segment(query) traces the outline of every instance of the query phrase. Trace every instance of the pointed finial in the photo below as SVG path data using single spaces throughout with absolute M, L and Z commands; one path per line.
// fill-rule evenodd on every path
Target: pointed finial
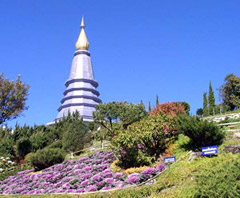
M 85 30 L 84 30 L 86 26 L 85 25 L 84 21 L 84 17 L 82 17 L 81 26 L 80 24 L 81 30 L 81 31 L 78 39 L 76 43 L 76 45 L 75 45 L 77 50 L 88 50 L 89 46 L 89 45 L 85 32 Z
M 84 17 L 82 15 L 82 19 L 80 27 L 84 29 L 86 27 L 84 21 Z

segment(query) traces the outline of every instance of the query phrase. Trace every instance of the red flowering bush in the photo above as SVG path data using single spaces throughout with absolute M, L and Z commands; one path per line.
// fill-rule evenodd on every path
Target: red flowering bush
M 165 103 L 157 105 L 150 113 L 151 117 L 153 115 L 157 115 L 161 113 L 161 112 L 171 116 L 175 117 L 180 114 L 186 114 L 185 106 L 181 103 L 183 102 L 167 102 L 169 103 Z

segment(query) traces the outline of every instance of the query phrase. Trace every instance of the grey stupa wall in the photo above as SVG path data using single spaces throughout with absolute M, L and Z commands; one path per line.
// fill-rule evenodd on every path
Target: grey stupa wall
M 89 122 L 93 121 L 93 113 L 97 104 L 101 103 L 101 99 L 97 98 L 100 94 L 96 89 L 98 86 L 98 82 L 94 78 L 94 77 L 90 53 L 88 50 L 89 44 L 84 30 L 85 28 L 84 20 L 82 19 L 81 27 L 81 31 L 78 40 L 76 44 L 77 51 L 75 51 L 70 73 L 69 77 L 65 83 L 66 89 L 64 92 L 64 96 L 61 101 L 61 105 L 58 109 L 58 114 L 56 120 L 59 120 L 68 115 L 68 112 L 72 113 L 78 111 L 80 116 L 85 122 Z

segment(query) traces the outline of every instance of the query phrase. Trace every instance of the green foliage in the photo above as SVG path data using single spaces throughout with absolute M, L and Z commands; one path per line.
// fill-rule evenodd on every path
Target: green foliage
M 208 104 L 207 94 L 208 93 L 204 92 L 203 97 L 203 116 L 208 116 L 209 115 Z
M 9 157 L 14 155 L 14 151 L 13 147 L 14 145 L 14 141 L 10 138 L 3 138 L 5 139 L 1 139 L 0 144 L 0 156 L 9 156 Z
M 13 132 L 13 137 L 15 142 L 21 138 L 25 137 L 28 138 L 34 133 L 34 129 L 32 127 L 25 125 L 22 127 L 21 127 L 17 124 L 16 123 L 15 128 Z
M 185 109 L 186 114 L 189 115 L 190 108 L 190 104 L 186 102 L 181 102 Z
M 209 109 L 209 115 L 215 115 L 215 105 L 216 107 L 215 102 L 215 98 L 211 83 L 211 82 L 210 80 L 209 87 L 209 93 L 208 97 Z
M 4 127 L 0 126 L 0 140 L 6 138 L 11 138 L 11 133 L 12 129 L 7 127 L 8 126 Z
M 201 120 L 199 117 L 191 116 L 179 116 L 178 121 L 178 127 L 179 133 L 181 133 L 189 137 L 191 141 L 190 140 L 191 149 L 195 150 L 199 150 L 202 148 L 201 147 L 221 144 L 225 135 L 224 131 L 219 128 L 215 123 L 209 122 L 205 120 Z
M 201 117 L 203 116 L 203 110 L 204 109 L 200 108 L 198 110 L 197 108 L 196 114 Z
M 145 187 L 134 188 L 122 189 L 112 192 L 107 193 L 107 192 L 103 194 L 96 194 L 90 195 L 92 194 L 84 195 L 83 194 L 83 198 L 104 198 L 108 197 L 115 198 L 146 198 L 150 196 L 153 192 L 154 190 L 149 185 L 148 187 L 144 186 Z
M 223 103 L 230 108 L 231 111 L 236 109 L 240 107 L 240 78 L 233 74 L 230 74 L 225 77 L 225 81 L 220 90 L 220 94 L 222 95 L 223 99 Z
M 31 152 L 32 146 L 31 142 L 30 142 L 29 138 L 26 138 L 24 137 L 20 139 L 16 142 L 16 147 L 17 155 L 21 157 L 23 157 L 27 154 Z
M 159 98 L 157 94 L 156 99 L 156 106 L 159 105 Z
M 151 112 L 152 108 L 151 110 L 151 102 L 149 100 L 149 106 L 148 104 L 149 109 L 148 107 L 148 112 Z
M 98 124 L 94 122 L 89 122 L 87 125 L 88 129 L 91 131 L 96 131 L 98 126 Z
M 233 112 L 229 110 L 231 109 L 229 107 L 222 103 L 215 106 L 215 114 L 220 114 L 225 113 L 230 111 L 232 114 Z
M 63 127 L 59 127 L 62 125 L 57 124 L 57 125 L 56 127 L 56 123 L 52 128 L 50 132 L 46 134 L 47 145 L 50 145 L 56 141 L 61 140 L 64 132 L 67 130 L 64 128 L 66 128 L 63 124 Z
M 51 127 L 50 131 L 46 134 L 47 144 L 48 145 L 49 145 L 57 141 L 62 139 L 63 138 L 63 134 L 67 131 L 70 125 L 79 120 L 79 114 L 77 110 L 76 112 L 71 114 L 69 113 L 67 117 L 65 117 L 61 120 L 55 122 L 55 124 Z
M 236 157 L 235 159 L 231 157 L 227 159 L 222 157 L 218 159 L 214 160 L 213 160 L 209 163 L 207 167 L 202 168 L 196 173 L 194 175 L 196 183 L 194 192 L 191 197 L 210 197 L 208 198 L 215 197 L 224 198 L 226 197 L 231 198 L 240 197 L 240 160 L 239 155 L 237 159 Z
M 64 150 L 69 152 L 73 152 L 81 150 L 84 148 L 84 144 L 90 142 L 91 138 L 90 134 L 88 132 L 88 127 L 84 124 L 82 119 L 78 119 L 74 122 L 72 123 L 64 134 L 62 140 L 62 145 Z
M 112 143 L 115 153 L 119 158 L 121 165 L 125 168 L 142 166 L 143 165 L 148 165 L 155 161 L 159 156 L 166 148 L 169 142 L 177 133 L 175 125 L 175 122 L 173 118 L 162 113 L 163 114 L 148 117 L 147 119 L 144 119 L 131 125 L 129 125 L 127 129 L 123 129 L 118 131 L 117 135 L 113 138 Z
M 141 103 L 136 105 L 131 103 L 130 103 L 125 102 L 120 104 L 119 112 L 119 116 L 120 122 L 121 122 L 124 129 L 126 129 L 129 125 L 142 119 L 143 118 L 147 117 L 147 112 L 143 103 L 142 101 Z
M 20 79 L 20 74 L 17 78 L 15 82 L 14 81 L 10 81 L 8 78 L 4 78 L 4 76 L 2 72 L 0 75 L 0 99 L 1 97 L 0 104 L 0 124 L 1 124 L 7 121 L 15 118 L 18 117 L 23 110 L 27 109 L 27 107 L 25 106 L 27 98 L 28 93 L 29 85 L 25 85 Z
M 147 117 L 147 113 L 145 109 L 145 106 L 141 103 L 137 105 L 131 103 L 125 102 L 111 102 L 104 104 L 100 104 L 96 106 L 96 110 L 94 113 L 94 121 L 99 124 L 109 132 L 105 135 L 108 136 L 113 137 L 115 134 L 116 129 L 122 128 L 126 129 L 128 125 L 129 125 L 142 119 L 143 118 Z
M 30 161 L 31 157 L 36 153 L 31 153 L 33 152 L 29 153 L 28 154 L 24 156 L 24 165 L 29 165 L 30 167 L 31 163 L 31 159 Z
M 99 141 L 103 142 L 101 141 L 105 140 L 109 140 L 112 138 L 110 138 L 112 134 L 110 134 L 108 130 L 105 128 L 101 128 L 101 130 L 97 131 L 94 133 L 93 134 L 94 140 Z M 115 124 L 114 122 L 113 124 Z
M 65 153 L 62 149 L 56 148 L 48 148 L 50 149 L 45 149 L 39 150 L 34 154 L 30 157 L 30 160 L 32 165 L 35 169 L 36 170 L 41 170 L 45 168 L 49 167 L 55 164 L 63 162 L 64 159 L 66 154 Z
M 40 149 L 44 148 L 47 144 L 47 141 L 44 133 L 42 132 L 36 132 L 38 133 L 34 133 L 30 138 L 30 140 L 32 147 L 32 151 L 35 152 L 39 149 Z
M 47 147 L 49 148 L 60 148 L 61 150 L 62 146 L 62 140 L 57 140 L 59 141 L 54 142 Z

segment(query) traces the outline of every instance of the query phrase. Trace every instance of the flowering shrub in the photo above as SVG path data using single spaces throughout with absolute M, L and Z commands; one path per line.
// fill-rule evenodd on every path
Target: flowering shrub
M 16 164 L 12 161 L 11 161 L 9 157 L 0 157 L 0 173 L 8 170 L 13 170 L 16 166 Z
M 88 157 L 81 158 L 77 160 L 65 161 L 60 164 L 56 164 L 39 172 L 31 172 L 34 170 L 27 170 L 19 172 L 14 176 L 11 176 L 4 180 L 0 182 L 0 194 L 31 194 L 54 193 L 77 193 L 90 192 L 98 190 L 106 190 L 114 188 L 122 188 L 122 187 L 140 183 L 147 180 L 160 171 L 156 168 L 150 168 L 149 170 L 145 170 L 140 173 L 133 173 L 128 176 L 124 173 L 119 172 L 115 173 L 109 168 L 111 163 L 115 160 L 112 151 L 101 151 L 103 152 L 98 152 Z
M 128 126 L 127 130 L 119 130 L 116 136 L 112 140 L 112 144 L 115 148 L 114 151 L 120 160 L 119 165 L 124 168 L 137 167 L 145 165 L 149 165 L 158 158 L 161 153 L 165 150 L 169 142 L 177 133 L 176 122 L 174 118 L 161 113 L 160 115 L 154 115 Z

